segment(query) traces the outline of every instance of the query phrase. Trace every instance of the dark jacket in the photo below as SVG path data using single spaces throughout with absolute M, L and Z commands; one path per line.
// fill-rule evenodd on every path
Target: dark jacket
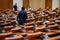
M 17 10 L 17 5 L 14 5 L 13 7 L 16 12 Z
M 18 21 L 21 25 L 22 24 L 26 23 L 27 15 L 27 13 L 23 10 L 19 12 L 18 15 Z

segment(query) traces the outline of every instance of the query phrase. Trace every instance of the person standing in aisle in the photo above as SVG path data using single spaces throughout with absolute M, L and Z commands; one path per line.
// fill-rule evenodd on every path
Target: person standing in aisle
M 17 11 L 17 7 L 18 9 L 17 4 L 16 2 L 14 6 L 13 5 L 14 11 Z
M 27 12 L 26 12 L 24 7 L 20 8 L 23 10 L 19 11 L 18 15 L 17 20 L 19 24 L 24 25 L 24 23 L 26 23 L 27 16 Z

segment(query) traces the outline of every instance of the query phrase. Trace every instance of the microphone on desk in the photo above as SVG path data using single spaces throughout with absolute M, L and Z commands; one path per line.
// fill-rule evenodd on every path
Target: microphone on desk
M 21 30 L 20 28 L 19 32 L 24 33 L 26 33 L 26 31 L 24 27 L 21 27 Z
M 37 24 L 33 24 L 34 27 L 37 27 Z
M 24 33 L 27 31 L 24 29 L 20 29 L 19 32 Z
M 51 29 L 46 29 L 45 32 L 51 32 Z
M 3 33 L 5 33 L 5 30 L 2 30 Z
M 35 30 L 36 30 L 37 24 L 33 24 L 33 27 L 30 29 Z
M 34 34 L 37 26 L 37 25 L 38 24 L 33 24 L 33 28 L 32 26 L 31 31 L 32 29 Z
M 20 24 L 16 23 L 12 25 L 15 27 L 18 27 L 19 25 Z
M 49 36 L 47 34 L 43 33 L 38 37 L 43 40 L 45 38 L 49 38 Z
M 15 34 L 11 34 L 10 37 L 17 37 L 17 35 Z
M 49 24 L 45 23 L 46 27 L 45 25 L 46 29 L 43 31 L 47 32 L 51 32 L 51 29 L 48 28 L 48 25 Z

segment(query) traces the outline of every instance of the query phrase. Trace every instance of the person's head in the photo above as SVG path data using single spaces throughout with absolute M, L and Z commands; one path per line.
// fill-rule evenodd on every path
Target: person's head
M 25 10 L 25 7 L 20 8 L 23 10 Z
M 54 9 L 56 10 L 60 9 L 58 8 L 58 7 Z
M 17 5 L 17 3 L 14 4 Z

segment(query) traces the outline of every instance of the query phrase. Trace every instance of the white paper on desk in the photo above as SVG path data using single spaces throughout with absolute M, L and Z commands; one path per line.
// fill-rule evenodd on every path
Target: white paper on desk
M 51 29 L 46 29 L 45 31 L 47 32 L 51 32 Z
M 27 31 L 24 29 L 20 30 L 24 33 Z
M 49 38 L 49 37 L 46 33 L 45 36 L 44 34 L 45 38 Z
M 13 37 L 17 37 L 17 35 L 13 35 Z
M 3 34 L 5 31 L 6 30 L 2 30 Z
M 49 38 L 49 36 L 48 35 L 44 35 L 44 38 Z

